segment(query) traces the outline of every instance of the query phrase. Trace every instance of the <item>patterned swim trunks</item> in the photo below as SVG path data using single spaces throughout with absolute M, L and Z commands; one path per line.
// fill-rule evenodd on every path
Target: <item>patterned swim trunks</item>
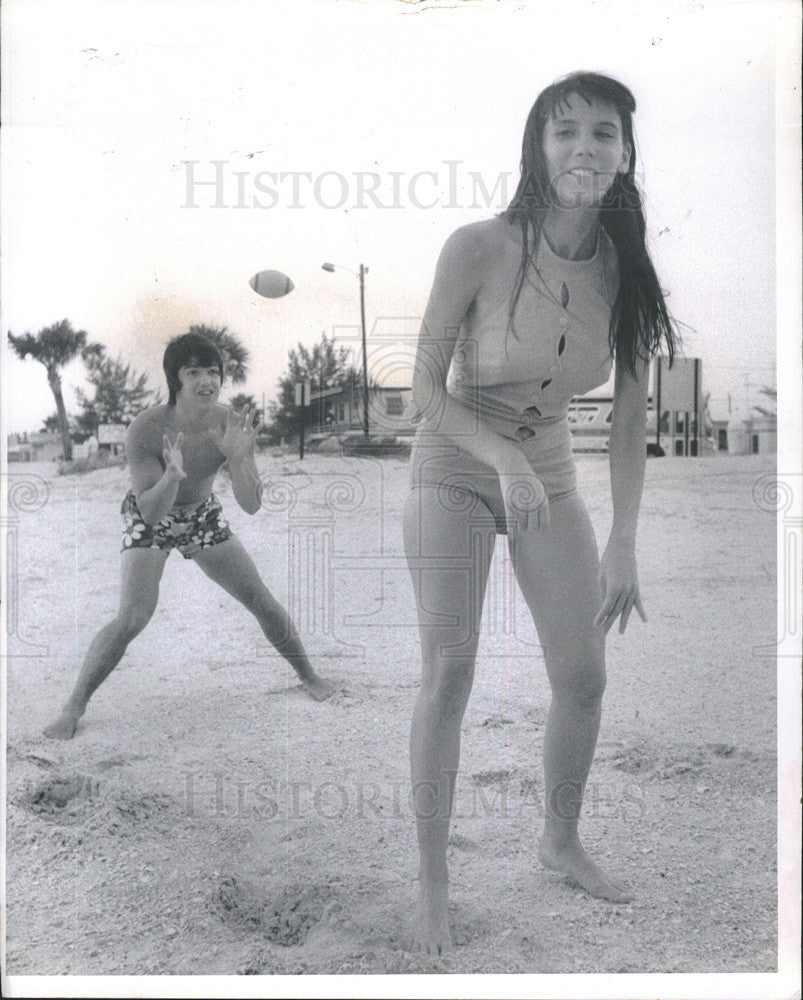
M 157 548 L 168 552 L 175 547 L 185 559 L 189 559 L 200 550 L 227 540 L 233 535 L 223 515 L 222 507 L 213 493 L 198 506 L 185 508 L 175 507 L 158 523 L 150 525 L 145 522 L 138 508 L 134 491 L 129 489 L 120 508 L 124 521 L 122 552 L 132 548 Z

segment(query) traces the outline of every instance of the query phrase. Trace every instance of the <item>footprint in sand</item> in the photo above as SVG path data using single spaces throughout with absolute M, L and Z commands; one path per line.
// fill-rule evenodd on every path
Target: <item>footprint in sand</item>
M 319 966 L 327 966 L 332 967 L 346 958 L 362 957 L 368 960 L 374 959 L 380 944 L 364 939 L 353 929 L 331 923 L 320 922 L 311 927 L 304 942 L 303 949 L 305 959 Z
M 496 729 L 512 724 L 512 720 L 509 717 L 497 714 L 493 714 L 483 720 L 480 727 Z
M 124 756 L 120 755 L 116 755 L 111 757 L 102 759 L 96 762 L 93 768 L 103 773 L 118 767 L 128 764 L 148 759 L 146 757 L 138 755 Z
M 511 771 L 497 769 L 478 772 L 472 775 L 472 780 L 479 785 L 484 786 L 501 783 L 509 783 L 511 776 Z
M 40 768 L 45 769 L 51 769 L 60 765 L 61 761 L 55 757 L 49 757 L 36 753 L 14 753 L 9 747 L 9 756 L 13 756 L 14 759 L 31 763 Z
M 731 744 L 707 744 L 703 746 L 685 745 L 664 746 L 645 740 L 636 740 L 628 743 L 618 744 L 600 754 L 600 760 L 610 763 L 614 769 L 640 776 L 647 779 L 662 780 L 698 775 L 717 767 L 722 760 L 736 761 L 742 758 L 749 760 L 751 755 L 741 751 Z
M 456 833 L 449 835 L 448 845 L 465 852 L 475 852 L 480 849 L 478 844 L 469 838 Z

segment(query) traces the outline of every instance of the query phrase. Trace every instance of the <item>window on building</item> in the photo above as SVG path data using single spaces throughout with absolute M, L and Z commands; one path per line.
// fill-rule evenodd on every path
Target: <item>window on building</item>
M 599 413 L 599 406 L 575 406 L 569 408 L 568 417 L 569 424 L 586 424 L 594 422 Z
M 723 451 L 728 451 L 727 428 L 720 428 L 718 431 L 718 450 Z
M 386 395 L 386 411 L 389 416 L 401 416 L 404 411 L 404 406 L 402 397 L 400 394 Z

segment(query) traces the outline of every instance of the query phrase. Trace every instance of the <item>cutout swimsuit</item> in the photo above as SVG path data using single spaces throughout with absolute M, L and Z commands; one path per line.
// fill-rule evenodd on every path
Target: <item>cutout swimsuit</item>
M 619 284 L 615 248 L 602 229 L 593 258 L 579 262 L 558 257 L 541 236 L 535 266 L 529 265 L 511 324 L 507 294 L 501 301 L 477 301 L 475 314 L 458 335 L 446 383 L 447 391 L 469 409 L 473 417 L 509 440 L 524 454 L 551 501 L 576 491 L 576 477 L 567 410 L 571 399 L 607 382 L 612 370 L 609 334 L 611 310 Z M 496 469 L 479 461 L 454 438 L 439 434 L 434 418 L 425 417 L 417 431 L 411 459 L 411 488 L 436 487 L 445 508 L 468 512 L 475 502 L 482 503 L 493 513 L 499 534 L 507 534 L 504 507 Z

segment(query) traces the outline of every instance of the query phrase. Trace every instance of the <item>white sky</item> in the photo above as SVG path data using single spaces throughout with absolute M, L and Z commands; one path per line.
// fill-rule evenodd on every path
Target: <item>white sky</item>
M 438 7 L 395 0 L 206 0 L 114 1 L 7 0 L 4 5 L 2 330 L 35 331 L 64 317 L 162 382 L 160 363 L 165 341 L 196 321 L 227 325 L 253 352 L 247 392 L 273 394 L 290 346 L 316 341 L 323 330 L 354 336 L 359 319 L 358 280 L 343 270 L 329 275 L 319 265 L 330 259 L 354 270 L 366 263 L 368 321 L 395 316 L 369 344 L 375 372 L 387 382 L 403 382 L 439 248 L 451 230 L 505 206 L 499 199 L 472 207 L 470 171 L 479 172 L 490 190 L 501 173 L 515 186 L 524 119 L 537 93 L 557 76 L 581 67 L 609 72 L 630 86 L 637 98 L 636 133 L 653 257 L 673 314 L 686 325 L 686 354 L 702 356 L 705 387 L 719 400 L 742 393 L 746 376 L 756 385 L 775 382 L 775 205 L 776 71 L 773 42 L 777 17 L 796 30 L 797 6 L 786 2 L 550 2 L 460 0 Z M 7 430 L 33 430 L 55 409 L 42 366 L 6 355 Z M 252 294 L 246 280 L 263 267 L 289 273 L 297 288 L 288 298 L 268 302 Z M 187 160 L 198 161 L 197 179 L 213 179 L 212 160 L 223 160 L 225 207 L 213 208 L 214 189 L 196 188 L 194 209 L 187 206 Z M 276 183 L 277 206 L 253 208 L 254 196 L 269 205 L 253 179 L 260 172 L 309 172 L 294 203 L 292 179 Z M 399 208 L 359 207 L 357 171 L 379 173 L 378 198 L 387 206 L 393 199 L 391 171 L 399 174 Z M 68 410 L 83 369 L 78 362 L 64 373 Z M 448 161 L 458 161 L 456 196 L 450 193 Z M 238 208 L 236 171 L 241 171 L 246 207 Z M 408 185 L 421 172 L 412 198 Z

